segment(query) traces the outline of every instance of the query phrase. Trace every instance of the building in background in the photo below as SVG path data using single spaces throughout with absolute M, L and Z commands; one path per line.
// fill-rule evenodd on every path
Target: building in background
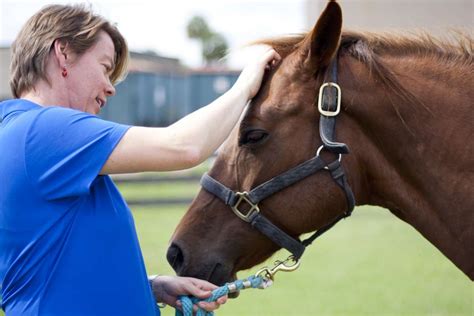
M 132 52 L 128 77 L 116 86 L 116 96 L 109 99 L 107 106 L 101 111 L 101 117 L 106 119 L 124 124 L 146 126 L 167 126 L 217 98 L 230 88 L 237 79 L 239 72 L 226 69 L 190 69 L 181 65 L 178 59 L 159 56 L 153 53 L 140 53 Z
M 11 98 L 11 93 L 9 85 L 9 76 L 10 54 L 10 48 L 8 47 L 0 47 L 0 101 L 3 100 Z
M 143 53 L 131 52 L 130 56 L 129 73 L 126 79 L 116 86 L 116 96 L 109 98 L 108 103 L 99 116 L 106 119 L 124 124 L 148 126 L 166 126 L 171 124 L 187 114 L 211 102 L 230 88 L 237 79 L 239 72 L 226 69 L 190 69 L 182 65 L 178 59 L 160 56 L 152 52 Z M 10 51 L 9 47 L 2 47 L 0 51 L 0 100 L 12 98 L 8 80 L 10 59 Z
M 341 0 L 339 2 L 343 11 L 343 25 L 344 29 L 359 30 L 384 31 L 395 29 L 407 30 L 422 29 L 436 35 L 444 35 L 451 28 L 467 28 L 472 31 L 474 24 L 474 0 Z M 327 0 L 306 0 L 306 24 L 308 31 L 313 27 L 322 11 L 327 4 Z

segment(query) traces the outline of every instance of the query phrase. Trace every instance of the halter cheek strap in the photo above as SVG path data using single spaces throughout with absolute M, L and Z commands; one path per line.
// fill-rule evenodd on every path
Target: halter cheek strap
M 230 206 L 234 213 L 243 220 L 248 222 L 255 228 L 265 235 L 275 243 L 291 252 L 296 258 L 300 258 L 304 251 L 305 247 L 301 242 L 290 236 L 276 226 L 263 215 L 260 212 L 258 205 L 260 201 L 293 184 L 324 168 L 326 164 L 318 155 L 311 159 L 284 173 L 258 186 L 249 192 L 235 192 L 213 178 L 206 174 L 202 177 L 201 182 L 202 187 L 222 200 L 226 205 Z M 250 206 L 246 212 L 242 210 L 245 205 Z
M 235 192 L 207 174 L 202 177 L 201 184 L 203 188 L 223 201 L 238 217 L 247 222 L 279 246 L 288 250 L 297 260 L 301 257 L 305 249 L 309 245 L 317 238 L 332 227 L 343 218 L 350 216 L 355 204 L 355 199 L 346 177 L 345 172 L 341 164 L 341 155 L 349 153 L 347 144 L 335 142 L 335 118 L 340 111 L 341 91 L 337 83 L 337 57 L 331 62 L 329 80 L 321 86 L 318 99 L 318 109 L 321 115 L 319 125 L 321 137 L 323 144 L 317 151 L 314 157 L 256 187 L 249 192 Z M 301 241 L 289 235 L 276 226 L 261 213 L 258 204 L 262 200 L 292 185 L 321 170 L 327 170 L 336 183 L 345 193 L 348 210 L 337 217 L 332 221 L 318 230 L 305 240 Z M 327 164 L 319 155 L 323 148 L 339 155 L 339 159 Z M 244 212 L 242 208 L 247 205 Z

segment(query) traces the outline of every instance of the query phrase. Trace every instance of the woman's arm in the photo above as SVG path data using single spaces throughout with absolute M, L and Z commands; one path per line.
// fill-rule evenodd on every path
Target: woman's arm
M 265 69 L 270 65 L 279 61 L 280 57 L 273 49 L 269 49 L 259 58 L 243 70 L 237 81 L 229 91 L 210 104 L 190 114 L 168 127 L 164 128 L 133 127 L 128 130 L 111 155 L 102 169 L 100 174 L 128 173 L 132 172 L 177 170 L 193 167 L 208 158 L 226 139 L 237 122 L 248 101 L 258 92 Z

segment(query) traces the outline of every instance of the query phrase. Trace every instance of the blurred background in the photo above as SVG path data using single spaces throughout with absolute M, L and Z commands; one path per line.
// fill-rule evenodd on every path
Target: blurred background
M 132 60 L 128 78 L 117 87 L 117 95 L 101 113 L 104 118 L 126 124 L 162 126 L 168 125 L 183 116 L 210 102 L 227 90 L 234 83 L 242 67 L 259 49 L 244 47 L 250 42 L 258 39 L 292 33 L 299 33 L 309 31 L 327 2 L 322 0 L 200 0 L 151 1 L 139 0 L 98 0 L 85 2 L 97 12 L 115 23 L 129 42 Z M 373 31 L 411 30 L 420 29 L 443 36 L 449 28 L 473 28 L 474 22 L 473 0 L 345 0 L 341 2 L 344 12 L 344 27 L 351 29 L 365 29 Z M 11 97 L 8 82 L 9 48 L 19 30 L 28 18 L 51 1 L 41 0 L 0 0 L 0 100 Z M 77 1 L 59 1 L 54 3 L 73 3 Z
M 245 47 L 247 43 L 262 38 L 309 31 L 327 2 L 320 0 L 185 0 L 163 1 L 125 0 L 86 1 L 94 10 L 117 24 L 129 43 L 132 52 L 128 78 L 117 86 L 117 95 L 111 99 L 100 116 L 120 123 L 153 126 L 166 126 L 213 100 L 230 88 L 244 64 L 260 49 Z M 227 303 L 217 314 L 224 315 L 474 315 L 474 287 L 472 282 L 417 232 L 384 209 L 372 207 L 358 207 L 351 218 L 338 225 L 306 252 L 301 269 L 296 272 L 278 275 L 276 284 L 268 290 L 241 293 L 240 297 Z M 168 240 L 187 207 L 199 189 L 198 179 L 212 164 L 212 159 L 194 169 L 177 172 L 116 176 L 115 181 L 132 208 L 149 274 L 173 273 L 164 259 Z M 446 38 L 452 28 L 474 31 L 474 0 L 341 0 L 345 29 L 411 33 L 422 30 Z M 10 45 L 26 19 L 51 1 L 35 0 L 0 0 L 0 100 L 11 98 L 8 82 Z M 162 311 L 165 316 L 175 312 L 169 307 Z M 238 276 L 246 277 L 254 271 L 244 271 Z M 286 254 L 280 252 L 274 259 L 286 258 Z M 54 1 L 54 3 L 73 3 L 77 1 Z

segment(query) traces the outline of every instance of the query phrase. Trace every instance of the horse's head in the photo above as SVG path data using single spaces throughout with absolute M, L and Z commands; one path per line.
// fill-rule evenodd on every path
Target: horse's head
M 209 175 L 234 191 L 247 191 L 315 156 L 316 150 L 321 144 L 318 126 L 320 113 L 314 103 L 325 72 L 337 51 L 341 36 L 342 14 L 338 3 L 330 1 L 310 34 L 298 39 L 288 39 L 286 43 L 278 43 L 279 51 L 283 58 L 279 66 L 268 73 L 258 94 L 253 100 L 239 127 L 235 130 L 220 153 Z M 201 190 L 177 228 L 167 255 L 168 260 L 178 274 L 207 279 L 217 284 L 221 284 L 232 279 L 237 271 L 251 267 L 265 260 L 280 248 L 275 243 L 232 212 L 231 208 L 213 194 L 205 190 Z M 297 238 L 300 234 L 321 228 L 347 209 L 344 193 L 335 185 L 328 172 L 318 172 L 262 200 L 258 205 L 262 214 L 288 235 Z M 327 153 L 329 162 L 334 159 L 334 155 Z M 240 207 L 245 209 L 248 205 L 244 201 Z

